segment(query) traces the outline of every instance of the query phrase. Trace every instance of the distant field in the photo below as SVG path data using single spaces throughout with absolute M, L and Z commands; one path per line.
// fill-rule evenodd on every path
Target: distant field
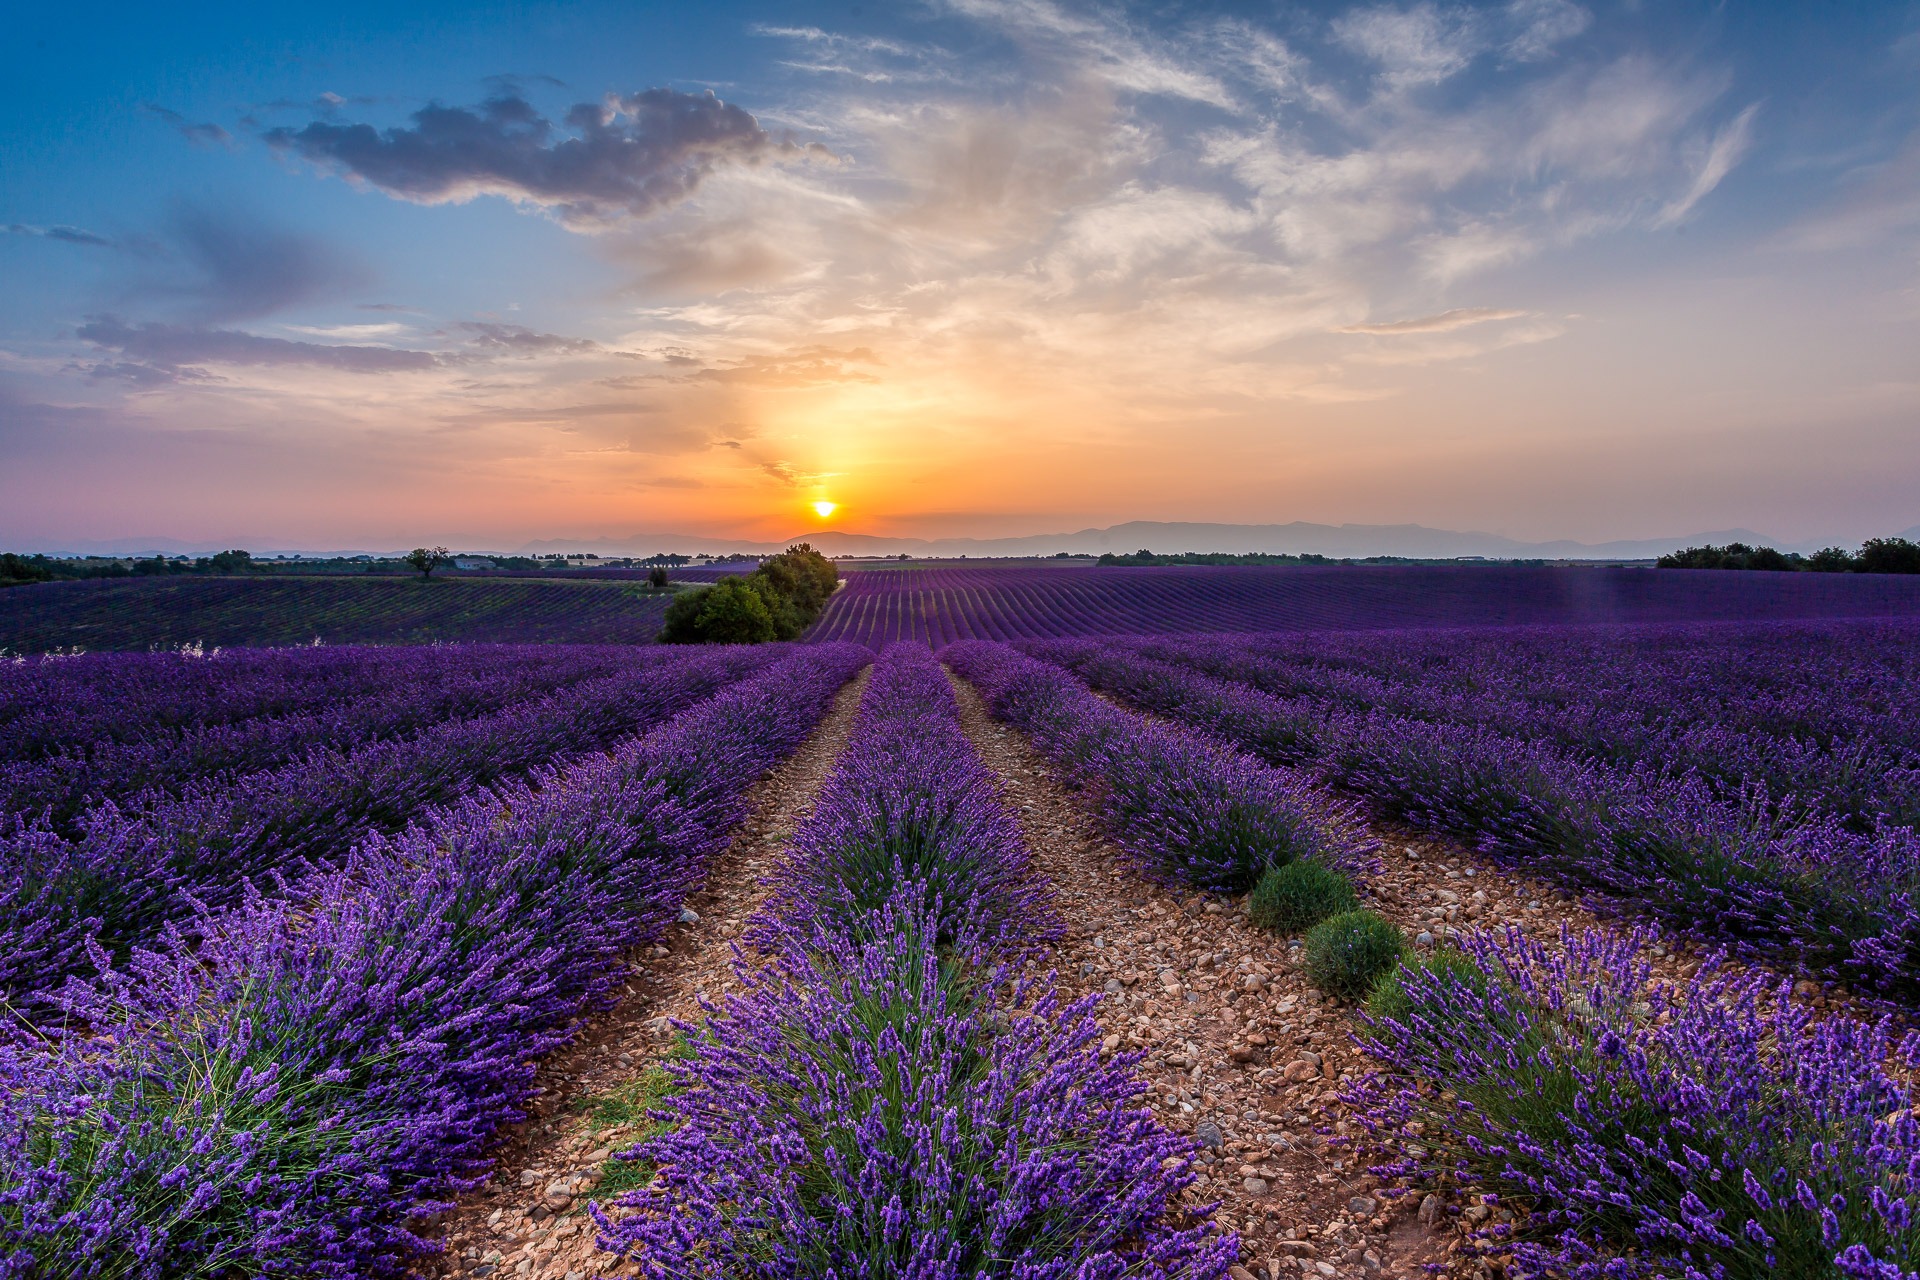
M 853 571 L 807 638 L 814 641 L 851 640 L 875 646 L 905 638 L 939 645 L 968 638 L 999 640 L 1106 634 L 1156 634 L 1585 623 L 1669 622 L 1920 615 L 1920 578 L 1872 575 L 1697 571 L 1602 567 L 1426 566 L 1073 568 L 953 565 Z
M 648 643 L 658 634 L 668 597 L 645 595 L 624 584 L 533 579 L 425 581 L 387 578 L 193 578 L 53 582 L 0 591 L 0 647 L 19 654 L 76 646 L 88 650 L 139 650 L 195 643 L 224 647 L 332 644 L 462 642 L 537 643 Z

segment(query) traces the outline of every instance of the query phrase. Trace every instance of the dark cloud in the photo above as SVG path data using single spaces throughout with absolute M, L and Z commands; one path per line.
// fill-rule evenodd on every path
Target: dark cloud
M 564 223 L 583 230 L 606 226 L 625 216 L 641 216 L 685 198 L 721 163 L 756 163 L 779 156 L 830 152 L 773 138 L 747 111 L 712 95 L 653 89 L 570 108 L 561 127 L 544 117 L 519 93 L 501 93 L 473 109 L 432 105 L 413 113 L 413 127 L 377 130 L 371 125 L 316 122 L 300 129 L 276 128 L 263 135 L 272 146 L 366 183 L 394 197 L 421 203 L 458 202 L 487 193 L 550 207 Z
M 176 270 L 161 278 L 147 281 L 135 288 L 135 294 L 184 301 L 191 316 L 204 324 L 258 318 L 283 309 L 343 292 L 361 283 L 363 273 L 322 242 L 312 237 L 263 224 L 260 220 L 231 212 L 217 213 L 199 206 L 183 206 L 172 215 L 167 236 Z
M 526 85 L 533 84 L 555 88 L 567 88 L 566 82 L 551 75 L 540 73 L 529 74 L 506 73 L 484 77 L 481 82 L 493 96 L 525 96 Z
M 199 146 L 231 146 L 235 141 L 231 133 L 216 123 L 193 123 L 177 112 L 153 103 L 144 103 L 140 109 L 168 124 L 189 141 Z
M 4 225 L 4 230 L 10 234 L 49 239 L 83 246 L 112 248 L 118 247 L 115 241 L 109 238 L 83 229 L 61 225 L 42 227 L 17 223 Z
M 235 330 L 160 323 L 128 324 L 113 316 L 93 317 L 77 331 L 79 337 L 105 350 L 113 351 L 176 379 L 204 377 L 203 371 L 193 367 L 208 363 L 265 366 L 308 366 L 355 373 L 382 373 L 416 371 L 438 367 L 442 360 L 432 352 L 372 346 L 331 345 L 259 336 Z
M 468 335 L 471 345 L 499 354 L 530 356 L 548 354 L 582 354 L 599 350 L 599 344 L 591 340 L 537 332 L 521 326 L 490 322 L 463 322 L 453 326 L 457 330 Z

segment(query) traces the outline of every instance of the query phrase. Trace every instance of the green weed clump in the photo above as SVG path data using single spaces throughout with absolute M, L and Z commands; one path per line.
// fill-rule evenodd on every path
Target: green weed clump
M 1346 912 L 1324 920 L 1305 934 L 1302 963 L 1310 980 L 1323 991 L 1338 998 L 1356 1002 L 1364 1000 L 1384 977 L 1396 968 L 1405 949 L 1405 939 L 1397 926 L 1365 909 Z
M 1290 935 L 1310 928 L 1328 918 L 1357 910 L 1360 903 L 1349 880 L 1342 873 L 1319 862 L 1302 859 L 1265 872 L 1249 898 L 1249 913 L 1254 924 L 1277 934 Z

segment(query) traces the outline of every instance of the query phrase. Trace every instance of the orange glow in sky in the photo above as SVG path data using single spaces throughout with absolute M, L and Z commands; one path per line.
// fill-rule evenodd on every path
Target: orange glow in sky
M 811 506 L 816 515 L 823 519 L 831 516 L 838 509 L 838 504 L 831 501 L 822 500 L 813 502 Z

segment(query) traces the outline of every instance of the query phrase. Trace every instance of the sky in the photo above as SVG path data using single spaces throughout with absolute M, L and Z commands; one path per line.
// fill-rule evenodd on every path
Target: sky
M 879 3 L 299 3 L 18 7 L 0 58 L 0 544 L 22 548 L 143 536 L 323 547 L 441 542 L 476 549 L 657 531 L 772 539 L 818 529 L 917 537 L 1026 535 L 1137 520 L 1422 524 L 1536 540 L 1645 538 L 1744 526 L 1782 540 L 1850 543 L 1920 524 L 1920 5 L 1590 0 L 1350 4 L 889 0 Z

